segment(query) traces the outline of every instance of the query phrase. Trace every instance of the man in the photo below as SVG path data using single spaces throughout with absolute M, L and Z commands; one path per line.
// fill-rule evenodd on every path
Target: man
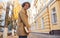
M 20 12 L 19 13 L 18 25 L 17 29 L 17 33 L 19 37 L 20 38 L 27 38 L 27 36 L 30 32 L 30 28 L 29 30 L 30 26 L 28 22 L 27 9 L 30 8 L 30 3 L 29 2 L 25 2 L 22 4 L 22 8 Z M 26 27 L 28 29 L 28 33 L 26 32 L 24 27 Z

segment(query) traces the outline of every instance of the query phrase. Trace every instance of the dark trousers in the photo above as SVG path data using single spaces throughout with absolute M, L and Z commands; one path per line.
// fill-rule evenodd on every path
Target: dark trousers
M 19 36 L 19 38 L 27 38 L 27 36 Z

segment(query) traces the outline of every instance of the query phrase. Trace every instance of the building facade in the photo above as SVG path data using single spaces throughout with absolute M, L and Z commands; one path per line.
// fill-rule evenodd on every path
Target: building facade
M 38 14 L 36 14 L 36 16 L 34 20 L 36 20 L 32 24 L 34 24 L 35 30 L 34 30 L 34 33 L 36 31 L 36 32 L 40 32 L 40 33 L 51 33 L 51 31 L 53 31 L 53 30 L 56 32 L 57 32 L 57 30 L 60 30 L 60 20 L 59 19 L 60 19 L 60 16 L 59 17 L 60 13 L 59 12 L 60 12 L 59 10 L 60 10 L 60 5 L 59 4 L 60 4 L 60 0 L 35 0 L 34 4 L 38 11 Z M 35 24 L 34 23 L 35 23 Z

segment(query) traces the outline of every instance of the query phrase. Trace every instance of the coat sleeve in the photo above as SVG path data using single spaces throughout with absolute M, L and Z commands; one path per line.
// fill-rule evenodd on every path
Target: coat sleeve
M 30 26 L 28 22 L 28 17 L 22 12 L 24 11 L 20 12 L 20 15 L 21 19 L 28 29 L 30 28 Z

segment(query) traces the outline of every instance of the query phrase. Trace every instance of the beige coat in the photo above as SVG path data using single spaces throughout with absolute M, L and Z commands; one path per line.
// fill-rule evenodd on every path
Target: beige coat
M 17 34 L 20 36 L 24 36 L 29 35 L 25 32 L 24 28 L 24 25 L 28 28 L 29 31 L 30 26 L 28 22 L 28 20 L 27 11 L 23 9 L 19 12 L 19 16 L 17 29 Z M 23 21 L 23 22 L 22 23 L 22 21 Z M 25 24 L 23 24 L 23 23 L 24 23 Z

